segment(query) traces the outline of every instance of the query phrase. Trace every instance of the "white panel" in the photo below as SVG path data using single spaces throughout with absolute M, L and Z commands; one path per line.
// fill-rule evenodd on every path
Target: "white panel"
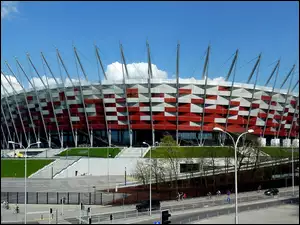
M 190 126 L 194 126 L 199 127 L 201 126 L 200 122 L 190 122 Z
M 140 107 L 140 111 L 143 112 L 149 112 L 150 111 L 150 107 L 146 106 L 148 107 Z
M 233 116 L 229 116 L 228 119 L 235 120 L 237 120 L 238 116 L 239 115 L 235 115 Z
M 75 95 L 74 91 L 67 91 L 66 94 L 66 96 L 75 96 Z
M 104 98 L 104 103 L 116 103 L 116 99 L 114 98 Z
M 82 91 L 83 95 L 93 95 L 93 91 L 91 90 L 84 90 Z
M 63 113 L 62 109 L 54 109 L 55 114 L 62 114 Z
M 221 105 L 228 105 L 229 104 L 229 100 L 226 99 L 220 96 L 219 95 L 216 101 L 216 104 Z
M 247 116 L 248 116 L 249 112 L 247 111 L 238 111 L 238 115 Z
M 80 118 L 78 117 L 71 117 L 71 121 L 76 122 L 76 121 L 80 121 Z
M 47 102 L 42 102 L 40 103 L 41 107 L 43 107 L 47 106 Z
M 106 108 L 106 112 L 116 112 L 116 107 L 104 107 Z
M 109 121 L 117 121 L 118 119 L 118 117 L 116 116 L 108 116 L 105 118 Z
M 127 121 L 122 121 L 118 120 L 118 125 L 127 125 Z
M 197 105 L 191 104 L 191 112 L 202 113 L 203 112 L 203 108 Z
M 86 112 L 89 113 L 95 113 L 96 111 L 97 110 L 93 107 L 90 108 L 86 107 Z
M 52 92 L 52 98 L 55 98 L 59 97 L 59 93 L 56 91 L 54 92 Z
M 195 94 L 204 94 L 204 90 L 201 88 L 195 85 L 193 85 L 192 89 L 192 93 Z
M 154 106 L 153 108 L 152 106 L 152 111 L 155 112 L 163 112 L 164 110 L 164 106 Z
M 216 123 L 226 123 L 226 118 L 215 118 L 214 121 Z
M 175 117 L 176 115 L 176 113 L 174 112 L 166 112 L 165 110 L 164 115 L 165 116 L 171 116 Z
M 216 104 L 217 100 L 210 99 L 206 99 L 205 102 L 205 104 Z
M 127 102 L 130 103 L 134 103 L 138 102 L 138 98 L 127 98 Z
M 49 111 L 47 110 L 42 110 L 42 114 L 45 115 L 49 115 Z
M 156 97 L 152 97 L 151 100 L 153 103 L 158 103 L 156 102 L 163 103 L 164 102 L 164 98 Z
M 128 115 L 127 112 L 117 112 L 117 116 L 127 116 Z
M 143 120 L 150 120 L 150 116 L 141 116 L 140 119 Z
M 218 95 L 221 96 L 219 95 L 224 96 L 230 96 L 230 91 L 218 91 Z

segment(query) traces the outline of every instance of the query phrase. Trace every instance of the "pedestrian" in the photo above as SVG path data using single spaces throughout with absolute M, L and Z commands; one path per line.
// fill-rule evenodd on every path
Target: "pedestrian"
M 178 192 L 176 199 L 178 201 L 180 198 L 180 193 Z
M 261 189 L 261 185 L 259 185 L 258 188 L 257 192 L 259 193 Z
M 186 193 L 184 193 L 183 196 L 184 200 L 187 196 Z
M 227 202 L 230 203 L 230 191 L 228 189 L 227 194 Z

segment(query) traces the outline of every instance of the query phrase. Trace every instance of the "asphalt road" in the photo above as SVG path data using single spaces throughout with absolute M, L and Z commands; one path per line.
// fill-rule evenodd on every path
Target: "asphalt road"
M 210 210 L 210 211 L 185 213 L 180 215 L 171 216 L 170 220 L 172 224 L 185 224 L 189 223 L 194 220 L 198 220 L 205 219 L 211 217 L 235 213 L 235 208 L 233 204 L 232 207 L 228 208 L 214 209 Z M 291 200 L 296 201 L 299 203 L 299 198 L 300 197 L 296 198 L 293 197 L 288 199 L 275 201 L 271 202 L 261 202 L 248 205 L 239 206 L 239 212 L 252 210 L 260 208 L 270 207 L 290 203 Z M 146 220 L 141 222 L 135 223 L 133 224 L 153 224 L 158 219 L 152 219 L 150 220 Z
M 197 201 L 188 203 L 184 201 L 180 204 L 180 202 L 173 202 L 176 204 L 162 204 L 161 210 L 169 209 L 173 212 L 179 212 L 185 211 L 190 209 L 199 208 L 197 209 L 216 206 L 229 205 L 225 200 L 226 196 L 222 195 L 224 196 L 216 197 L 214 199 L 208 200 L 207 198 L 203 198 Z M 138 216 L 147 216 L 148 212 L 139 213 L 137 214 L 136 210 L 132 209 L 133 210 L 124 210 L 120 212 L 108 213 L 103 213 L 99 215 L 92 215 L 92 223 L 97 223 L 105 221 L 109 221 L 110 215 L 112 214 L 114 220 L 118 220 L 134 218 Z M 254 192 L 253 195 L 247 196 L 239 195 L 239 203 L 250 202 L 261 200 L 265 200 L 272 199 L 272 196 L 265 196 L 262 191 L 261 193 Z M 292 191 L 288 191 L 284 192 L 280 192 L 280 197 L 290 196 L 292 193 Z M 78 218 L 68 218 L 67 221 L 73 223 L 78 223 Z M 160 216 L 160 211 L 152 211 L 152 215 L 157 215 L 158 219 Z M 152 225 L 155 220 L 147 220 L 142 224 L 146 224 L 151 221 Z M 231 206 L 235 203 L 233 196 L 231 196 Z M 86 215 L 81 218 L 86 221 L 89 219 Z

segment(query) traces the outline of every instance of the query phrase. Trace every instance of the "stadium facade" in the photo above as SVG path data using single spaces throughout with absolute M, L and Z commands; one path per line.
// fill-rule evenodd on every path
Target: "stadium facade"
M 237 51 L 224 81 L 217 81 L 209 79 L 208 74 L 209 52 L 211 47 L 208 47 L 201 79 L 179 79 L 179 46 L 178 44 L 176 79 L 159 79 L 153 78 L 151 65 L 150 51 L 148 47 L 148 79 L 131 79 L 127 69 L 122 46 L 121 51 L 123 70 L 123 80 L 113 82 L 105 79 L 106 75 L 96 46 L 96 56 L 103 73 L 104 79 L 94 83 L 89 82 L 75 48 L 74 52 L 78 63 L 86 79 L 84 84 L 78 80 L 68 84 L 58 83 L 43 53 L 42 57 L 48 70 L 56 82 L 56 86 L 51 86 L 42 79 L 28 55 L 28 60 L 43 84 L 43 87 L 36 87 L 32 84 L 33 89 L 25 89 L 7 62 L 6 66 L 22 88 L 21 92 L 15 90 L 11 81 L 2 72 L 1 79 L 5 79 L 8 84 L 6 88 L 1 81 L 2 94 L 1 99 L 1 120 L 2 148 L 9 147 L 8 141 L 13 140 L 26 146 L 30 143 L 40 140 L 43 147 L 47 147 L 50 142 L 52 146 L 79 146 L 85 144 L 89 146 L 132 145 L 140 145 L 144 141 L 153 144 L 166 134 L 172 134 L 178 143 L 188 145 L 220 145 L 219 133 L 213 132 L 213 127 L 219 127 L 231 133 L 240 133 L 250 129 L 254 130 L 253 135 L 261 137 L 262 145 L 276 145 L 283 144 L 287 146 L 294 142 L 298 143 L 299 117 L 299 94 L 294 92 L 295 88 L 299 81 L 293 77 L 295 65 L 283 79 L 280 89 L 275 88 L 278 77 L 278 73 L 280 61 L 276 64 L 264 86 L 257 85 L 261 57 L 259 55 L 246 83 L 236 83 L 234 72 L 238 55 Z M 70 76 L 57 49 L 57 54 L 60 65 L 70 79 Z M 20 63 L 16 59 L 17 65 L 30 83 L 30 79 Z M 287 90 L 281 88 L 286 84 Z M 8 87 L 13 90 L 8 92 Z

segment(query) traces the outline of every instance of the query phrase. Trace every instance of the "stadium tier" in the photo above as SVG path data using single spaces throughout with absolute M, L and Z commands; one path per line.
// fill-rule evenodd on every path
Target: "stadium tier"
M 182 145 L 220 145 L 220 134 L 212 131 L 215 126 L 231 133 L 241 133 L 251 129 L 255 130 L 253 134 L 261 138 L 263 145 L 277 144 L 286 139 L 290 141 L 298 141 L 299 119 L 299 94 L 293 91 L 298 83 L 293 78 L 295 64 L 284 79 L 279 89 L 275 88 L 280 60 L 276 65 L 264 86 L 257 85 L 258 75 L 257 69 L 260 61 L 260 55 L 246 83 L 235 83 L 235 73 L 229 82 L 232 71 L 236 67 L 237 50 L 227 76 L 224 80 L 210 80 L 207 73 L 210 47 L 208 47 L 201 80 L 191 79 L 180 79 L 177 70 L 175 79 L 160 79 L 153 77 L 149 49 L 148 54 L 148 78 L 131 79 L 126 66 L 124 55 L 121 47 L 123 79 L 115 81 L 108 80 L 100 58 L 97 54 L 102 70 L 105 79 L 100 79 L 96 82 L 88 82 L 85 72 L 75 49 L 77 60 L 85 77 L 84 82 L 71 79 L 57 50 L 60 62 L 71 82 L 63 83 L 57 81 L 42 53 L 42 56 L 56 84 L 51 86 L 46 81 L 42 79 L 28 56 L 28 59 L 43 85 L 38 87 L 32 84 L 32 89 L 25 89 L 17 77 L 13 76 L 22 89 L 17 91 L 10 80 L 2 71 L 1 78 L 1 118 L 2 148 L 6 148 L 10 139 L 26 145 L 40 140 L 44 148 L 49 144 L 59 146 L 109 146 L 113 144 L 118 145 L 142 145 L 143 140 L 153 145 L 166 134 L 171 134 Z M 30 84 L 30 79 L 17 60 L 15 60 Z M 289 83 L 287 91 L 282 88 L 285 83 Z M 275 78 L 273 85 L 269 85 L 271 78 Z M 7 63 L 10 74 L 14 74 Z M 254 78 L 254 84 L 249 83 Z M 7 85 L 3 85 L 4 79 Z
M 236 83 L 232 86 L 231 82 L 221 82 L 207 81 L 205 86 L 205 80 L 180 80 L 178 87 L 175 80 L 158 80 L 152 79 L 150 92 L 149 92 L 147 80 L 126 80 L 126 87 L 121 83 L 110 83 L 106 80 L 102 85 L 96 84 L 72 87 L 44 89 L 37 90 L 37 95 L 33 90 L 12 95 L 2 99 L 2 111 L 1 128 L 6 138 L 24 139 L 25 135 L 34 141 L 34 135 L 40 136 L 40 140 L 48 140 L 50 134 L 53 141 L 59 145 L 59 137 L 63 139 L 64 145 L 75 146 L 75 139 L 79 143 L 88 143 L 88 134 L 94 133 L 94 143 L 107 142 L 109 135 L 114 143 L 129 145 L 131 132 L 133 145 L 147 140 L 152 142 L 152 130 L 154 131 L 155 141 L 159 141 L 160 137 L 167 132 L 176 136 L 176 130 L 178 130 L 179 139 L 202 139 L 209 139 L 213 138 L 212 129 L 218 127 L 233 133 L 241 133 L 248 129 L 253 129 L 255 135 L 267 137 L 295 137 L 299 128 L 298 105 L 298 97 L 276 89 L 271 98 L 272 87 L 261 87 L 250 84 L 240 84 Z M 17 109 L 16 100 L 21 114 L 21 118 Z M 37 128 L 34 134 L 33 127 Z M 24 126 L 25 132 L 22 127 L 22 121 Z

